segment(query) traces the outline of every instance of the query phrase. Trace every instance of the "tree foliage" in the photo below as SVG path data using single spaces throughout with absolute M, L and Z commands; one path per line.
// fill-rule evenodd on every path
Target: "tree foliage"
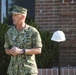
M 5 43 L 4 38 L 4 36 L 9 27 L 8 26 L 7 24 L 0 24 L 0 75 L 6 75 L 7 68 L 9 63 L 10 57 L 5 54 L 4 47 L 4 41 Z

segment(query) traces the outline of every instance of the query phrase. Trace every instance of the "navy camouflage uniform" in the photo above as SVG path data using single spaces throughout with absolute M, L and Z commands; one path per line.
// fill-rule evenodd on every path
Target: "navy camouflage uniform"
M 27 25 L 26 26 L 22 31 L 16 31 L 18 30 L 14 27 L 16 26 L 14 26 L 8 30 L 5 36 L 5 43 L 4 47 L 7 48 L 9 48 L 9 46 L 14 46 L 24 49 L 22 48 L 26 49 L 37 48 L 42 47 L 41 38 L 39 32 L 36 30 L 37 29 L 31 26 Z M 23 54 L 22 55 L 12 56 L 11 54 L 11 60 L 8 68 L 8 72 L 6 72 L 10 75 L 37 75 L 38 71 L 35 59 L 35 54 L 31 55 Z

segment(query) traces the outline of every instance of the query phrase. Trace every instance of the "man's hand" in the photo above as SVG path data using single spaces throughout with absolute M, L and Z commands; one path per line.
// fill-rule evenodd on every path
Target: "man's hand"
M 12 55 L 15 56 L 19 54 L 22 54 L 23 52 L 23 50 L 17 47 L 12 47 L 11 52 Z

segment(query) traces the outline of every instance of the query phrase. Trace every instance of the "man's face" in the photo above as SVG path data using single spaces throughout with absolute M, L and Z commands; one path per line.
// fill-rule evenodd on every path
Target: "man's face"
M 22 15 L 20 14 L 12 14 L 13 24 L 16 25 L 20 24 L 20 23 L 22 19 Z

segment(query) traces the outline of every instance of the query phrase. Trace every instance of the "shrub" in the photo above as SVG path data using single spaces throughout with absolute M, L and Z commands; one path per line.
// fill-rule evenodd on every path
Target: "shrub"
M 7 24 L 0 24 L 0 75 L 6 75 L 6 73 L 9 61 L 10 57 L 9 57 L 5 54 L 4 47 L 4 36 L 9 27 L 8 26 Z
M 39 25 L 38 25 L 34 22 L 31 21 L 29 24 L 33 26 L 38 29 L 38 30 L 40 33 L 42 40 L 43 48 L 42 49 L 42 53 L 40 55 L 36 55 L 36 61 L 39 69 L 40 68 L 50 68 L 54 66 L 57 66 L 58 64 L 58 50 L 56 48 L 58 47 L 55 47 L 55 42 L 51 41 L 51 38 L 52 34 L 48 31 L 41 31 L 39 27 Z

